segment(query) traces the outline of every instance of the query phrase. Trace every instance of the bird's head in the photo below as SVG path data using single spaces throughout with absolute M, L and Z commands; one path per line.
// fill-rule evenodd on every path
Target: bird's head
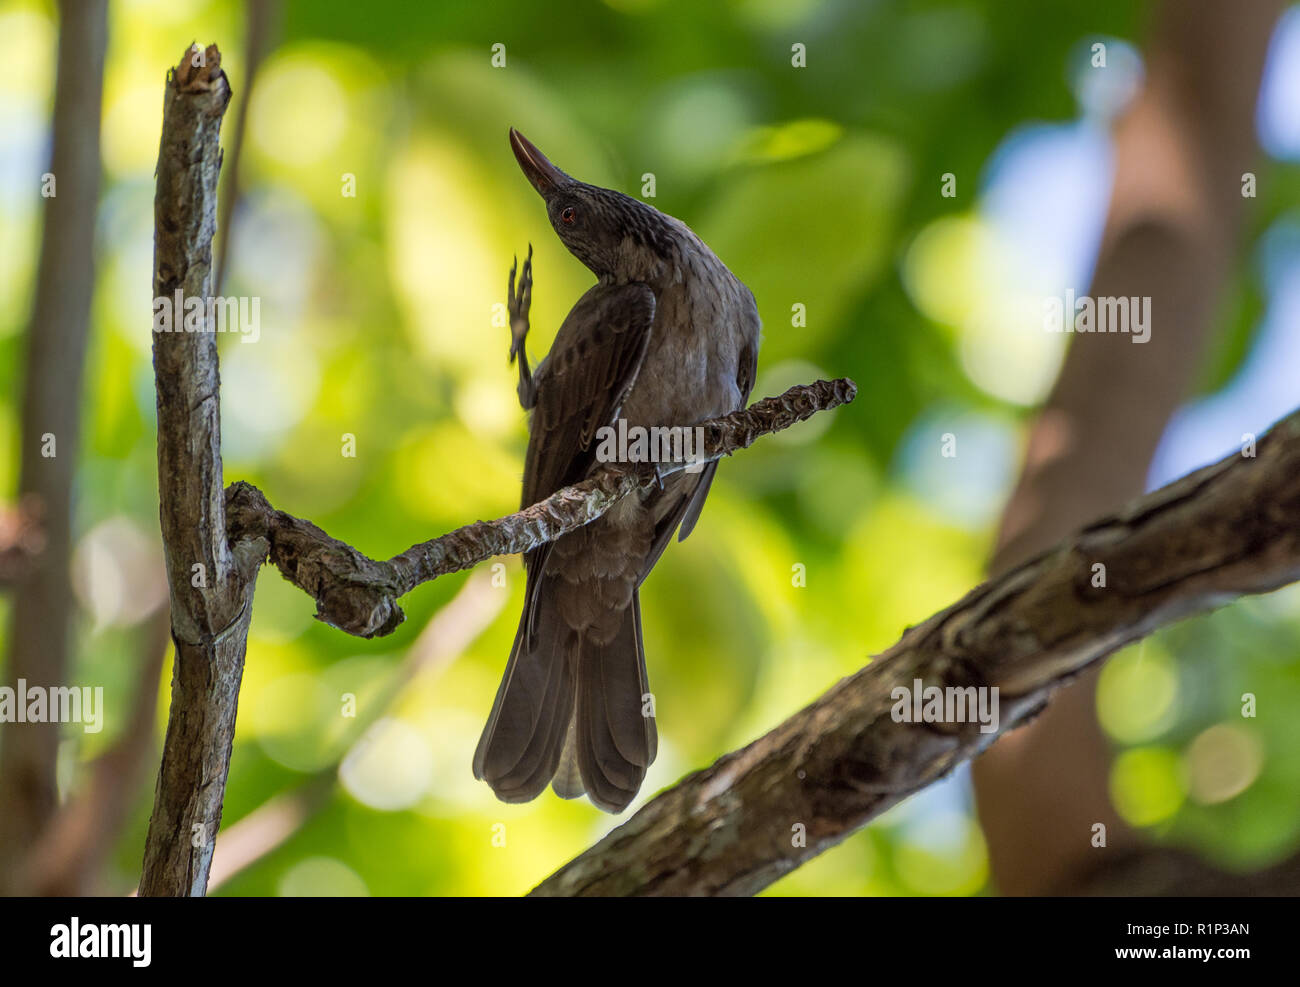
M 676 232 L 673 221 L 651 207 L 622 193 L 584 183 L 572 178 L 557 167 L 534 145 L 512 127 L 509 133 L 512 148 L 524 174 L 545 202 L 550 223 L 566 247 L 598 277 L 622 280 L 651 280 L 669 258 Z

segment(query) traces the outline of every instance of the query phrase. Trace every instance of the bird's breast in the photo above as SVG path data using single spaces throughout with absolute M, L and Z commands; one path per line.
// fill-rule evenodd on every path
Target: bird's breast
M 751 295 L 725 269 L 686 271 L 684 277 L 656 293 L 656 312 L 647 352 L 633 387 L 623 405 L 622 414 L 630 426 L 658 426 L 689 425 L 736 410 L 744 401 L 737 384 L 740 357 L 752 324 L 757 324 Z

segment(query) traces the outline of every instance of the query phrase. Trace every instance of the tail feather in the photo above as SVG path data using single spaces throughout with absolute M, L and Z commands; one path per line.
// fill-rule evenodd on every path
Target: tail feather
M 584 784 L 590 801 L 600 809 L 613 813 L 621 812 L 635 797 L 636 789 L 622 786 L 607 773 L 613 768 L 604 763 L 594 741 L 595 736 L 604 731 L 606 744 L 608 740 L 607 729 L 601 721 L 596 721 L 592 715 L 590 705 L 584 705 L 580 696 L 577 712 L 577 754 Z
M 645 701 L 648 695 L 648 686 L 640 628 L 639 591 L 634 591 L 631 604 L 616 638 L 602 650 L 598 661 L 594 662 L 593 675 L 599 673 L 606 720 L 611 738 L 621 758 L 636 766 L 646 769 L 652 762 L 658 745 L 653 717 L 646 715 Z
M 529 801 L 542 791 L 555 773 L 561 754 L 561 748 L 567 724 L 571 718 L 573 691 L 565 662 L 562 658 L 552 662 L 551 681 L 541 707 L 549 712 L 541 717 L 525 751 L 513 768 L 491 782 L 499 797 L 506 801 Z
M 544 790 L 558 764 L 565 730 L 572 713 L 574 689 L 566 639 L 574 636 L 561 624 L 552 607 L 542 607 L 532 649 L 524 650 L 526 614 L 521 618 L 520 626 L 494 705 L 476 750 L 473 765 L 474 777 L 485 780 L 504 801 L 528 801 Z
M 556 772 L 561 750 L 562 731 L 558 731 L 559 735 L 550 734 L 546 740 L 547 750 L 552 753 L 544 758 L 538 758 L 530 773 L 511 786 L 512 779 L 503 779 L 493 789 L 502 801 L 513 803 L 529 802 L 543 791 Z
M 643 716 L 643 696 L 647 690 L 644 656 L 639 630 L 639 598 L 635 592 L 617 634 L 606 645 L 587 639 L 583 640 L 577 675 L 577 705 L 575 711 L 576 752 L 581 777 L 594 804 L 607 811 L 620 812 L 635 798 L 656 751 L 657 743 L 654 717 Z
M 642 700 L 641 712 L 645 720 L 647 747 L 647 766 L 655 761 L 657 754 L 657 729 L 652 695 L 649 688 L 643 641 L 642 621 L 639 603 L 639 589 L 634 591 L 631 609 L 634 626 L 633 630 L 637 653 L 640 687 L 640 693 Z
M 537 796 L 550 782 L 559 796 L 570 799 L 586 793 L 598 808 L 619 813 L 634 799 L 658 750 L 654 718 L 642 714 L 643 697 L 648 691 L 637 593 L 633 595 L 611 640 L 603 642 L 592 633 L 571 630 L 554 604 L 553 593 L 573 588 L 548 581 L 540 587 L 537 610 L 524 613 L 494 706 L 474 757 L 474 776 L 487 781 L 502 801 L 525 802 Z M 525 634 L 531 616 L 535 621 L 533 635 Z
M 566 733 L 566 737 L 561 758 L 552 782 L 552 788 L 556 795 L 565 799 L 575 799 L 587 793 L 582 781 L 576 747 L 576 719 L 571 713 Z
M 598 676 L 598 670 L 590 667 L 591 663 L 585 662 L 580 678 L 576 715 L 580 744 L 578 748 L 580 770 L 590 791 L 616 789 L 633 796 L 644 777 L 645 769 L 624 757 L 615 744 L 607 717 L 608 711 L 598 690 L 599 684 L 593 687 L 589 683 L 589 678 Z M 592 782 L 605 782 L 604 786 Z

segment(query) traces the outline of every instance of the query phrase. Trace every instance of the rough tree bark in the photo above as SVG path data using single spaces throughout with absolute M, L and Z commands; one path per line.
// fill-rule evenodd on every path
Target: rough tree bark
M 955 605 L 905 633 L 895 646 L 762 738 L 658 795 L 631 818 L 534 890 L 541 895 L 730 895 L 754 893 L 841 840 L 894 804 L 936 780 L 1042 709 L 1053 691 L 1120 647 L 1174 620 L 1216 607 L 1242 594 L 1265 592 L 1300 578 L 1300 410 L 1276 425 L 1259 445 L 1257 460 L 1235 455 L 1135 501 L 1120 513 L 1094 522 L 1056 548 L 978 587 Z M 911 687 L 918 678 L 928 687 L 996 687 L 1001 691 L 998 732 L 983 734 L 977 724 L 896 722 L 891 715 L 895 687 Z M 1093 565 L 1105 565 L 1106 587 L 1095 587 Z
M 94 279 L 93 246 L 100 176 L 99 134 L 107 29 L 106 0 L 60 3 L 59 47 L 54 107 L 51 173 L 55 176 L 55 195 L 45 199 L 44 229 L 26 352 L 20 479 L 21 503 L 37 510 L 42 522 L 42 551 L 16 578 L 14 605 L 8 668 L 10 683 L 24 678 L 29 686 L 58 687 L 68 681 L 71 584 L 70 579 L 72 491 L 79 446 L 83 368 Z M 56 761 L 60 729 L 58 722 L 6 726 L 0 751 L 0 894 L 21 860 L 48 825 L 57 808 Z
M 207 314 L 203 331 L 154 332 L 154 356 L 157 396 L 160 515 L 171 603 L 171 631 L 175 646 L 171 709 L 147 841 L 140 893 L 144 895 L 203 895 L 224 795 L 256 572 L 261 558 L 250 551 L 237 557 L 226 540 L 221 458 L 217 340 Z M 216 222 L 217 183 L 221 162 L 220 125 L 231 95 L 216 45 L 204 51 L 194 45 L 167 78 L 155 203 L 154 299 L 172 299 L 176 291 L 205 300 L 212 295 L 212 238 Z
M 1149 343 L 1134 346 L 1125 334 L 1075 335 L 1055 387 L 1032 431 L 1024 471 L 1006 509 L 990 571 L 994 575 L 1048 547 L 1090 518 L 1114 509 L 1143 490 L 1147 469 L 1166 422 L 1190 389 L 1205 350 L 1220 288 L 1227 275 L 1244 206 L 1240 181 L 1257 156 L 1252 116 L 1270 33 L 1282 5 L 1272 0 L 1242 5 L 1228 0 L 1162 3 L 1154 24 L 1144 87 L 1115 129 L 1115 182 L 1091 293 L 1100 297 L 1150 297 L 1152 328 Z M 1063 890 L 1117 854 L 1099 858 L 1090 844 L 1091 825 L 1104 822 L 1112 850 L 1140 843 L 1109 803 L 1109 749 L 1095 711 L 1096 674 L 1084 675 L 1036 721 L 994 747 L 972 765 L 979 811 L 996 887 L 1002 894 L 1031 895 Z

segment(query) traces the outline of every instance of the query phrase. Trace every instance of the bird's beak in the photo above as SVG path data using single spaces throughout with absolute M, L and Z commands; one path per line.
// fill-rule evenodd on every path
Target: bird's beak
M 514 128 L 510 128 L 509 135 L 512 148 L 523 172 L 533 186 L 544 198 L 559 186 L 571 181 L 570 177 L 550 162 L 541 151 Z

